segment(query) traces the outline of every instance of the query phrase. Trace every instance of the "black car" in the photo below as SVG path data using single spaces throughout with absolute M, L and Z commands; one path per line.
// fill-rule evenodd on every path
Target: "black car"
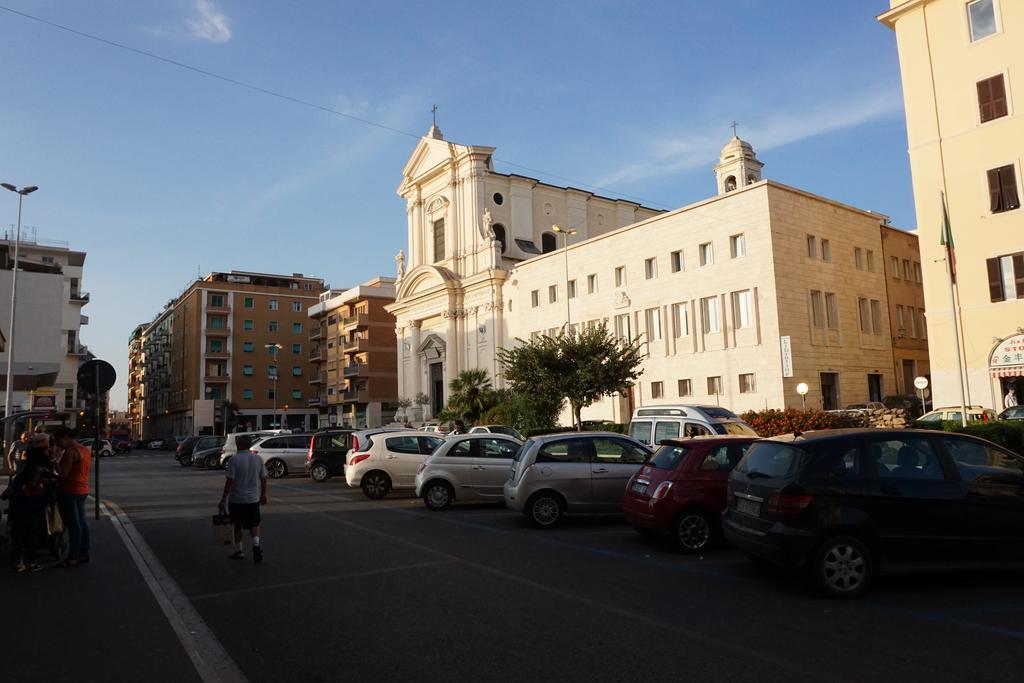
M 1024 420 L 1024 405 L 1020 405 L 1007 408 L 999 414 L 997 419 L 1002 420 Z
M 176 446 L 175 454 L 175 458 L 181 466 L 186 467 L 191 466 L 192 462 L 192 456 L 195 446 L 201 437 L 188 437 Z M 166 448 L 166 440 L 165 445 Z
M 313 436 L 306 462 L 306 472 L 315 482 L 323 482 L 334 476 L 343 476 L 346 456 L 352 444 L 352 435 L 355 430 L 347 429 L 330 429 L 316 432 Z
M 806 569 L 817 585 L 833 597 L 856 597 L 865 591 L 877 573 L 913 569 L 948 569 L 1024 565 L 1024 458 L 987 441 L 966 435 L 926 430 L 847 429 L 819 431 L 764 440 L 753 444 L 730 476 L 723 525 L 724 535 L 748 557 L 790 567 Z

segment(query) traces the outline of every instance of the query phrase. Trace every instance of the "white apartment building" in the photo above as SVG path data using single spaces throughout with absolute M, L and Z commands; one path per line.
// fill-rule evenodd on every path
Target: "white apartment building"
M 55 391 L 58 410 L 67 411 L 69 424 L 74 424 L 79 406 L 76 375 L 79 365 L 90 356 L 87 347 L 81 343 L 80 328 L 89 321 L 81 310 L 89 301 L 89 294 L 81 290 L 85 252 L 69 250 L 67 243 L 36 238 L 32 231 L 23 230 L 20 243 L 14 360 L 14 390 L 12 400 L 15 410 L 28 409 L 31 392 Z M 14 235 L 5 232 L 0 240 L 0 321 L 5 335 L 9 340 L 10 298 L 13 276 Z M 6 375 L 7 350 L 0 352 L 0 375 Z

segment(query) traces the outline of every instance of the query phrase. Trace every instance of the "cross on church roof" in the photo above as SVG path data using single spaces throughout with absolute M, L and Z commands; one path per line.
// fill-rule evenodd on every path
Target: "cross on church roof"
M 431 111 L 432 111 L 432 123 L 436 128 L 436 112 L 438 108 L 437 108 L 436 104 L 433 104 Z
M 734 137 L 738 137 L 737 132 L 738 122 L 734 121 L 729 126 L 733 129 Z

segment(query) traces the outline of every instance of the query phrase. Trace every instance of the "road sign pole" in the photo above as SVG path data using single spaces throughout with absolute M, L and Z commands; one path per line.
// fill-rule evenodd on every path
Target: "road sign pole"
M 98 522 L 100 518 L 100 429 L 99 421 L 100 415 L 100 372 L 95 373 L 95 391 L 94 424 L 93 459 L 94 463 L 95 483 L 94 499 L 95 503 L 95 518 Z

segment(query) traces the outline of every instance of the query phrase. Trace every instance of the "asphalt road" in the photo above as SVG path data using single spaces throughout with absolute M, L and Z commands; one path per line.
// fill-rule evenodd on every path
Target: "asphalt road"
M 1018 680 L 1024 659 L 1024 587 L 1018 574 L 880 578 L 869 597 L 853 602 L 829 601 L 812 594 L 797 575 L 756 567 L 730 548 L 699 557 L 681 556 L 637 534 L 619 518 L 571 519 L 554 531 L 530 529 L 524 517 L 495 506 L 462 506 L 436 514 L 408 495 L 372 503 L 337 478 L 320 485 L 300 476 L 271 481 L 264 516 L 265 563 L 228 561 L 226 549 L 214 544 L 210 521 L 222 485 L 223 473 L 181 469 L 168 453 L 109 458 L 103 461 L 103 497 L 121 507 L 234 662 L 249 680 L 633 680 Z

